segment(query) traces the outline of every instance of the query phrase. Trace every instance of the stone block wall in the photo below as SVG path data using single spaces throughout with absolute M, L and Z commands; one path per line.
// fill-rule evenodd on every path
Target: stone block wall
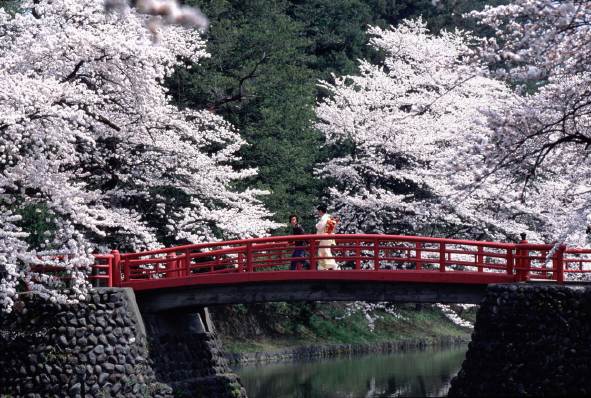
M 15 311 L 8 315 L 0 313 L 0 396 L 21 397 L 78 397 L 82 398 L 113 397 L 172 397 L 172 389 L 168 386 L 157 382 L 149 359 L 143 326 L 136 316 L 137 310 L 132 290 L 126 289 L 99 289 L 92 294 L 87 302 L 66 306 L 48 302 L 32 294 L 25 296 L 26 310 Z
M 453 380 L 449 393 L 450 397 L 562 396 L 591 396 L 591 315 L 591 287 L 524 284 L 491 286 L 481 305 L 476 321 L 472 339 L 461 370 Z
M 154 361 L 153 368 L 158 379 L 174 388 L 175 397 L 200 398 L 246 398 L 246 392 L 240 383 L 238 376 L 231 373 L 223 352 L 222 345 L 214 330 L 211 321 L 202 319 L 209 316 L 206 310 L 202 309 L 201 313 L 192 313 L 178 312 L 144 315 L 151 355 Z

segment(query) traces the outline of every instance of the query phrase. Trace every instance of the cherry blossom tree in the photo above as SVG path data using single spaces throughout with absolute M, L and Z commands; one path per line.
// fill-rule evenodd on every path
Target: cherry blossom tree
M 507 6 L 489 7 L 480 12 L 473 12 L 468 15 L 495 30 L 495 37 L 483 40 L 478 56 L 489 63 L 489 75 L 510 81 L 521 95 L 515 102 L 497 112 L 490 112 L 488 120 L 490 130 L 484 134 L 474 134 L 469 141 L 473 148 L 466 148 L 458 163 L 476 172 L 474 182 L 480 185 L 496 180 L 505 182 L 508 190 L 520 193 L 520 202 L 543 218 L 542 228 L 550 240 L 581 244 L 586 242 L 585 230 L 588 224 L 591 201 L 591 173 L 589 151 L 591 144 L 591 49 L 591 1 L 516 0 Z
M 407 21 L 391 29 L 370 28 L 370 45 L 384 54 L 384 62 L 378 65 L 360 60 L 358 76 L 335 77 L 335 84 L 321 83 L 333 95 L 320 103 L 317 109 L 318 127 L 325 135 L 328 143 L 344 155 L 332 159 L 319 169 L 319 176 L 330 182 L 330 202 L 342 219 L 340 231 L 355 232 L 408 233 L 479 238 L 497 238 L 516 237 L 519 232 L 528 231 L 528 225 L 514 218 L 514 213 L 527 210 L 514 202 L 514 194 L 504 192 L 504 184 L 489 184 L 482 190 L 459 196 L 463 189 L 474 177 L 469 170 L 457 170 L 451 179 L 446 170 L 454 166 L 458 148 L 472 134 L 488 135 L 489 129 L 487 124 L 488 114 L 495 114 L 514 103 L 515 97 L 505 83 L 484 76 L 484 68 L 470 60 L 475 56 L 469 45 L 474 38 L 463 32 L 444 32 L 437 36 L 430 35 L 423 20 Z
M 255 190 L 236 191 L 231 189 L 233 183 L 254 174 L 257 170 L 237 170 L 233 165 L 243 141 L 233 127 L 218 116 L 205 110 L 180 110 L 170 104 L 170 98 L 161 84 L 175 67 L 197 62 L 207 55 L 197 30 L 171 24 L 149 25 L 149 17 L 130 9 L 123 13 L 105 13 L 103 2 L 84 2 L 77 0 L 23 1 L 24 12 L 12 16 L 0 9 L 0 307 L 11 308 L 17 287 L 38 290 L 53 300 L 64 300 L 68 297 L 80 298 L 86 290 L 82 272 L 92 261 L 91 250 L 112 248 L 135 249 L 152 247 L 175 240 L 201 241 L 260 235 L 275 226 L 256 196 L 265 193 Z M 20 218 L 24 208 L 46 208 L 48 220 L 54 227 L 38 247 L 29 246 Z M 49 261 L 67 268 L 72 276 L 68 296 L 51 291 L 51 279 L 30 271 L 30 265 L 39 262 L 40 253 Z

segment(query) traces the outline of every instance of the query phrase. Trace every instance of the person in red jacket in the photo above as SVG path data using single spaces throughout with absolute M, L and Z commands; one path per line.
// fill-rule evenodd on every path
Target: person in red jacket
M 323 239 L 318 242 L 319 245 L 318 256 L 323 258 L 318 259 L 318 270 L 332 270 L 337 269 L 337 265 L 330 248 L 337 243 L 332 239 Z M 327 209 L 326 205 L 320 205 L 317 209 L 320 218 L 317 224 L 316 223 L 317 234 L 333 234 L 337 222 L 327 213 Z

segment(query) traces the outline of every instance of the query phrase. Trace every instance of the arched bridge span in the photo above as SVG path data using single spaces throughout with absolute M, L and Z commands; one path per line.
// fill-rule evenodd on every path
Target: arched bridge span
M 560 283 L 591 271 L 591 249 L 580 249 L 544 244 L 490 242 L 396 235 L 314 235 L 280 236 L 188 245 L 135 253 L 117 253 L 97 256 L 96 279 L 106 279 L 109 286 L 132 287 L 140 300 L 150 303 L 155 311 L 215 304 L 312 300 L 351 300 L 414 302 L 479 302 L 487 284 L 521 282 L 531 280 L 541 280 L 551 283 Z M 326 260 L 334 260 L 338 268 L 333 270 L 321 270 Z M 319 250 L 330 247 L 330 252 Z

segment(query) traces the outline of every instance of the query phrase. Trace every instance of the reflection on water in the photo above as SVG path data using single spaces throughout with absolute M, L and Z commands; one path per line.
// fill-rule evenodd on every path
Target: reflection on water
M 252 366 L 236 369 L 250 398 L 356 398 L 445 396 L 449 388 L 449 382 L 459 370 L 467 349 L 466 347 L 453 347 L 389 354 L 374 354 L 366 356 L 284 364 L 273 364 L 261 366 Z

